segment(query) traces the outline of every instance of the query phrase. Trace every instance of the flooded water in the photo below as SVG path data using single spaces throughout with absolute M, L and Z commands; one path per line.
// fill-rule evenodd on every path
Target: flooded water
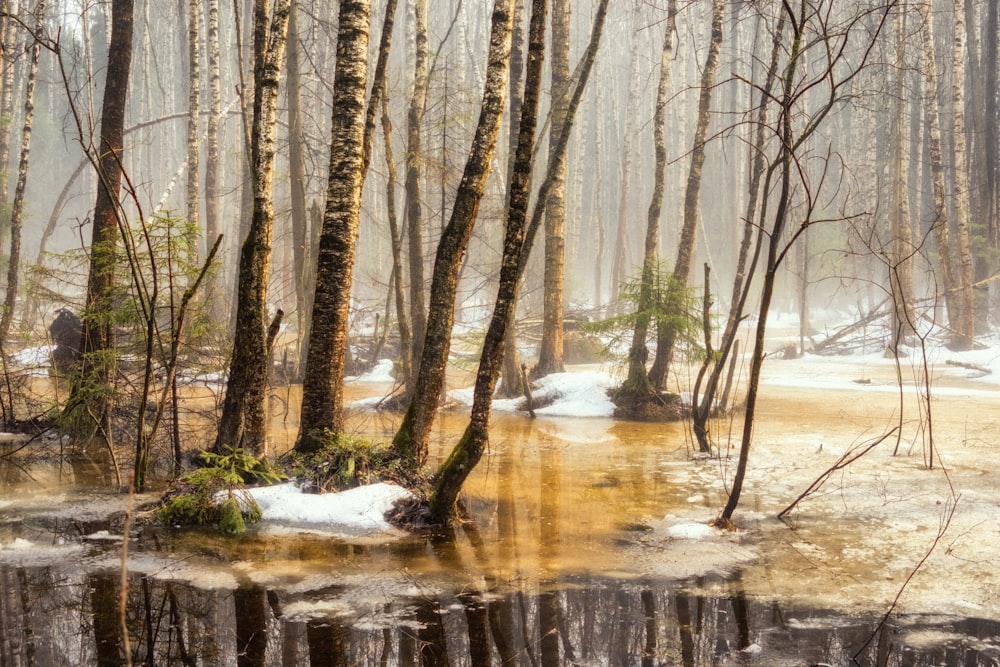
M 127 546 L 124 595 L 120 526 L 106 517 L 125 508 L 124 498 L 45 477 L 50 487 L 20 475 L 0 485 L 0 665 L 117 665 L 126 663 L 152 665 L 704 665 L 1000 665 L 1000 564 L 997 483 L 1000 455 L 995 438 L 997 390 L 954 373 L 938 377 L 933 421 L 936 467 L 928 469 L 927 417 L 911 396 L 900 403 L 891 366 L 878 362 L 806 363 L 770 363 L 737 534 L 707 528 L 722 506 L 736 461 L 727 456 L 695 457 L 684 424 L 652 425 L 601 419 L 496 416 L 489 450 L 464 496 L 470 521 L 445 540 L 398 535 L 346 540 L 315 528 L 264 526 L 239 539 L 225 539 L 211 532 L 146 526 L 134 528 Z M 845 456 L 901 423 L 904 440 L 888 439 L 850 466 L 836 471 L 782 522 L 774 516 Z M 462 412 L 444 413 L 435 432 L 436 457 L 453 445 L 466 421 Z M 294 436 L 294 394 L 287 393 L 276 410 L 276 447 L 287 447 Z M 359 412 L 351 428 L 376 437 L 390 437 L 395 418 Z M 725 420 L 715 425 L 720 442 L 738 427 Z M 358 395 L 385 389 L 355 386 Z

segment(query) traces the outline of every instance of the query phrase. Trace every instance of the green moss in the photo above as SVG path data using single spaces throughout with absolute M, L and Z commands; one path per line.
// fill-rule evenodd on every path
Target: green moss
M 311 434 L 310 438 L 321 446 L 309 453 L 291 452 L 285 460 L 285 467 L 289 474 L 302 480 L 304 485 L 321 492 L 333 491 L 386 480 L 408 483 L 407 474 L 397 453 L 387 444 L 351 435 L 325 433 Z
M 238 535 L 246 531 L 247 525 L 258 522 L 262 515 L 261 509 L 245 490 L 246 485 L 252 483 L 273 484 L 285 478 L 284 474 L 272 467 L 266 459 L 258 459 L 236 448 L 223 454 L 203 453 L 202 460 L 205 465 L 183 477 L 176 488 L 165 499 L 156 513 L 157 521 L 172 525 L 216 525 L 225 535 Z

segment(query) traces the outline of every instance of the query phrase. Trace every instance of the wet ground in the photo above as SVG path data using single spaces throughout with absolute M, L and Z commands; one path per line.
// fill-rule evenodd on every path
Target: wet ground
M 145 527 L 134 532 L 126 555 L 128 647 L 119 620 L 122 543 L 106 520 L 125 500 L 65 483 L 44 489 L 28 479 L 0 486 L 0 665 L 120 664 L 126 651 L 143 664 L 359 664 L 812 665 L 1000 665 L 1000 545 L 996 494 L 1000 452 L 996 437 L 998 389 L 960 368 L 936 364 L 932 411 L 927 412 L 911 385 L 900 398 L 892 362 L 867 357 L 840 361 L 817 359 L 768 362 L 749 475 L 734 535 L 707 528 L 722 506 L 734 467 L 727 441 L 738 437 L 738 424 L 724 419 L 714 426 L 721 456 L 696 457 L 684 424 L 629 424 L 601 418 L 538 418 L 498 414 L 489 451 L 467 491 L 467 507 L 474 520 L 450 540 L 430 541 L 403 535 L 347 541 L 300 527 L 265 526 L 236 541 L 204 532 Z M 458 412 L 443 415 L 435 436 L 439 456 L 456 441 L 465 421 Z M 393 419 L 359 413 L 354 428 L 375 437 L 391 434 Z M 295 428 L 291 411 L 280 417 L 275 441 L 289 443 Z M 826 480 L 781 521 L 774 517 L 825 474 Z M 871 450 L 846 467 L 841 463 L 876 441 Z M 369 386 L 354 390 L 361 395 L 385 388 Z

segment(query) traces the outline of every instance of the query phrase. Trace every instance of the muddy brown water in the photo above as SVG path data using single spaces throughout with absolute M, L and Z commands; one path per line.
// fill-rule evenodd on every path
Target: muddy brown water
M 724 502 L 735 464 L 725 443 L 738 437 L 739 421 L 722 420 L 714 425 L 722 455 L 706 458 L 694 455 L 686 425 L 621 423 L 611 419 L 496 417 L 487 454 L 467 488 L 466 506 L 473 519 L 447 540 L 413 537 L 350 539 L 300 527 L 262 527 L 237 540 L 206 532 L 147 526 L 133 531 L 127 548 L 126 643 L 120 613 L 122 540 L 108 526 L 107 515 L 124 507 L 123 497 L 80 487 L 45 471 L 0 486 L 0 665 L 108 665 L 124 663 L 166 665 L 691 665 L 1000 665 L 1000 545 L 996 494 L 1000 452 L 995 435 L 999 392 L 953 369 L 936 372 L 933 413 L 935 468 L 928 468 L 927 416 L 910 388 L 901 405 L 891 364 L 797 360 L 769 363 L 748 480 L 735 535 L 706 529 Z M 773 517 L 839 460 L 899 424 L 903 441 L 889 438 L 851 466 L 837 471 L 782 522 Z M 295 388 L 275 402 L 274 448 L 289 447 L 295 435 Z M 441 457 L 458 438 L 466 418 L 460 411 L 443 413 L 435 430 L 434 456 Z M 357 412 L 351 429 L 376 437 L 391 437 L 396 421 L 391 414 Z M 386 390 L 382 385 L 353 385 L 356 398 Z

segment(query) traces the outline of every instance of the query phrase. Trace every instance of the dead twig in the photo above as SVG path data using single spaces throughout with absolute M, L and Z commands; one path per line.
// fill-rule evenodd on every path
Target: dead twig
M 873 441 L 867 444 L 844 453 L 832 466 L 825 471 L 801 494 L 788 506 L 776 516 L 780 519 L 796 507 L 798 503 L 815 492 L 836 472 L 845 468 L 862 457 L 883 442 L 898 430 L 898 425 Z

